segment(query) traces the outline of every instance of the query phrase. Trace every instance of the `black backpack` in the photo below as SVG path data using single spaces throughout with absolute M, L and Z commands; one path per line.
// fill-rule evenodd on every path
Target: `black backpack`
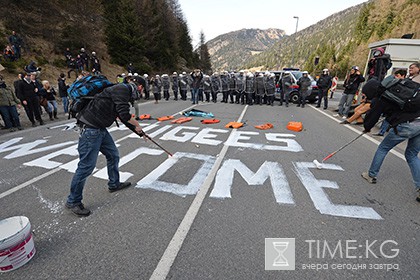
M 381 98 L 386 100 L 396 105 L 401 111 L 406 112 L 415 112 L 420 110 L 420 83 L 415 82 L 408 78 L 403 79 L 394 79 L 384 85 L 386 90 L 382 93 Z

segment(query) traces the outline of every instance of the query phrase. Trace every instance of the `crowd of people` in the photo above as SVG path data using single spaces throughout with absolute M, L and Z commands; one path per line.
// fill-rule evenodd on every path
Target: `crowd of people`
M 3 56 L 6 61 L 10 61 L 12 62 L 20 58 L 21 56 L 21 50 L 23 43 L 23 41 L 21 37 L 14 31 L 12 31 L 12 33 L 8 38 L 8 45 L 6 45 L 3 51 Z
M 183 72 L 179 74 L 175 72 L 170 75 L 166 74 L 150 76 L 147 74 L 142 75 L 146 83 L 141 97 L 149 101 L 152 92 L 156 104 L 163 99 L 167 101 L 173 96 L 174 101 L 191 99 L 192 104 L 198 104 L 198 102 L 218 102 L 219 93 L 222 96 L 220 102 L 225 103 L 245 104 L 274 105 L 276 91 L 280 93 L 279 105 L 289 106 L 290 92 L 296 89 L 296 83 L 299 87 L 299 93 L 300 97 L 297 105 L 304 108 L 306 103 L 306 99 L 310 90 L 312 82 L 307 71 L 302 71 L 302 76 L 295 82 L 290 71 L 285 71 L 281 78 L 277 77 L 274 72 L 256 72 L 254 73 L 244 70 L 237 72 L 227 72 L 229 71 L 216 72 L 211 75 L 204 74 L 199 68 L 190 73 Z M 317 107 L 320 107 L 321 101 L 324 100 L 324 109 L 328 108 L 328 93 L 333 83 L 333 77 L 330 76 L 328 69 L 324 69 L 323 73 L 318 80 L 317 84 L 320 91 L 320 96 Z M 117 82 L 121 83 L 127 77 L 138 76 L 138 73 L 130 73 L 117 75 Z
M 66 81 L 66 75 L 62 72 L 57 79 L 58 93 L 54 88 L 50 81 L 41 79 L 41 68 L 37 66 L 35 62 L 31 61 L 23 70 L 18 76 L 12 87 L 8 86 L 0 74 L 0 112 L 4 125 L 1 123 L 1 129 L 10 131 L 23 130 L 20 120 L 18 109 L 23 107 L 24 111 L 32 126 L 44 125 L 45 120 L 42 116 L 45 111 L 50 121 L 58 119 L 58 108 L 57 97 L 60 97 L 64 112 L 67 117 L 69 110 L 69 103 L 67 91 L 69 86 Z M 76 80 L 86 75 L 100 75 L 101 67 L 99 59 L 94 51 L 89 56 L 83 47 L 80 51 L 74 58 L 68 47 L 65 52 L 65 59 L 69 69 L 67 75 L 70 79 L 70 73 L 74 71 L 76 74 Z M 7 45 L 3 55 L 5 60 L 14 61 L 21 56 L 22 39 L 14 32 L 9 38 L 10 45 Z
M 89 110 L 83 110 L 77 117 L 81 132 L 79 147 L 88 145 L 89 149 L 79 149 L 80 157 L 86 160 L 85 164 L 86 168 L 78 168 L 72 181 L 70 193 L 65 207 L 78 216 L 87 216 L 91 212 L 82 204 L 82 194 L 85 180 L 91 173 L 95 165 L 98 152 L 105 144 L 108 163 L 112 170 L 108 186 L 111 193 L 131 186 L 130 182 L 120 182 L 118 174 L 118 151 L 106 128 L 112 124 L 116 115 L 126 125 L 141 136 L 146 137 L 135 118 L 140 116 L 137 108 L 135 116 L 129 113 L 129 104 L 135 95 L 139 99 L 149 100 L 152 93 L 156 104 L 161 100 L 191 100 L 192 104 L 203 102 L 217 102 L 220 95 L 222 103 L 250 105 L 256 104 L 274 106 L 276 90 L 280 95 L 279 105 L 289 106 L 290 92 L 299 91 L 298 107 L 304 108 L 308 94 L 313 85 L 308 72 L 303 70 L 301 77 L 296 80 L 290 71 L 284 71 L 280 77 L 272 72 L 251 72 L 244 70 L 237 72 L 222 71 L 209 75 L 197 68 L 189 73 L 185 72 L 150 76 L 147 74 L 139 75 L 131 62 L 127 67 L 128 72 L 117 76 L 116 84 L 106 88 L 89 105 Z M 378 148 L 368 171 L 361 174 L 370 183 L 376 183 L 380 167 L 390 149 L 404 140 L 408 140 L 405 155 L 412 174 L 415 185 L 419 193 L 416 199 L 420 202 L 420 160 L 418 156 L 420 148 L 420 112 L 402 113 L 394 110 L 390 113 L 381 109 L 388 107 L 378 96 L 377 86 L 390 80 L 408 78 L 420 84 L 420 63 L 412 63 L 407 71 L 398 69 L 391 77 L 384 77 L 390 64 L 383 52 L 376 59 L 368 62 L 367 82 L 360 92 L 363 96 L 361 103 L 354 109 L 354 114 L 350 117 L 350 110 L 354 102 L 354 98 L 365 79 L 357 66 L 352 66 L 344 82 L 344 91 L 338 105 L 338 113 L 334 116 L 342 118 L 341 124 L 364 123 L 365 133 L 369 132 L 377 120 L 372 122 L 371 111 L 384 115 L 385 119 L 379 135 L 384 135 L 390 125 L 395 129 L 390 130 Z M 32 126 L 43 125 L 42 111 L 46 111 L 51 122 L 58 118 L 58 107 L 56 98 L 60 96 L 65 114 L 69 113 L 68 87 L 65 73 L 61 73 L 58 79 L 58 92 L 54 89 L 49 81 L 40 79 L 41 69 L 32 61 L 18 77 L 14 84 L 14 91 L 9 88 L 0 75 L 0 112 L 5 124 L 4 128 L 13 131 L 22 129 L 17 108 L 22 105 Z M 76 80 L 88 75 L 101 75 L 101 66 L 95 52 L 89 53 L 82 47 L 75 57 L 68 48 L 65 52 L 65 58 L 68 66 L 67 79 L 75 71 Z M 326 67 L 316 81 L 319 93 L 316 108 L 328 109 L 328 94 L 337 82 Z M 18 40 L 12 38 L 13 53 L 21 53 L 13 48 L 21 46 Z M 100 133 L 101 137 L 93 139 L 88 136 L 93 133 Z M 395 123 L 395 115 L 402 116 L 402 122 Z M 86 154 L 95 154 L 92 158 L 85 157 Z M 361 116 L 368 113 L 365 119 Z M 114 98 L 108 97 L 115 94 Z M 86 145 L 82 143 L 93 143 Z
M 95 51 L 92 51 L 90 55 L 85 49 L 86 48 L 81 48 L 79 52 L 75 55 L 70 49 L 71 48 L 66 48 L 64 55 L 68 69 L 67 73 L 67 77 L 71 79 L 71 73 L 74 72 L 77 78 L 83 71 L 90 72 L 95 75 L 99 75 L 101 72 L 101 66 L 100 61 Z

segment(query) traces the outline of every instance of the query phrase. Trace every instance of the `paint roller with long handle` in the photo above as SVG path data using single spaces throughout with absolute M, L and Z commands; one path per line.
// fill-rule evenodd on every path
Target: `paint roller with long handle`
M 154 140 L 148 135 L 143 131 L 139 133 L 133 125 L 127 122 L 125 122 L 124 125 L 130 129 L 130 130 L 136 134 L 141 137 L 145 137 L 151 141 L 152 141 L 152 143 L 159 147 L 161 150 L 168 154 L 168 156 L 172 157 L 173 156 L 172 153 L 171 153 Z M 118 126 L 118 123 L 117 124 Z
M 171 153 L 167 150 L 164 148 L 150 137 L 150 136 L 144 133 L 144 136 L 152 142 L 166 153 L 171 157 L 173 156 L 172 153 Z M 137 134 L 142 137 L 138 132 Z
M 167 153 L 169 157 L 171 157 L 174 155 L 168 151 L 155 141 L 148 135 L 144 132 L 140 133 L 135 130 L 135 128 L 130 127 L 132 126 L 127 126 L 129 129 L 133 131 L 133 132 L 141 137 L 145 137 L 161 149 L 166 153 Z
M 341 147 L 337 150 L 328 155 L 323 159 L 321 163 L 319 161 L 315 160 L 313 162 L 316 166 L 318 169 L 322 169 L 322 163 L 323 163 L 327 160 L 332 157 L 337 153 L 345 148 L 354 142 L 366 133 L 367 132 L 362 132 L 364 133 L 360 134 L 355 138 L 343 146 Z

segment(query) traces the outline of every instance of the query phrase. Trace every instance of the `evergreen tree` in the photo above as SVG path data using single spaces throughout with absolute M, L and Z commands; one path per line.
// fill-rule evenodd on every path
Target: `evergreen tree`
M 212 69 L 210 56 L 207 45 L 205 41 L 205 36 L 203 31 L 201 31 L 200 34 L 200 44 L 198 50 L 199 51 L 200 67 L 204 72 L 209 73 L 210 73 Z
M 169 71 L 182 68 L 192 68 L 196 64 L 198 60 L 193 53 L 193 49 L 186 22 L 182 13 L 178 0 L 118 0 L 112 1 L 102 0 L 102 4 L 104 8 L 104 16 L 106 24 L 105 30 L 106 40 L 108 47 L 108 51 L 111 57 L 111 62 L 124 66 L 130 62 L 140 71 L 145 72 L 156 72 Z
M 182 57 L 186 63 L 186 67 L 191 69 L 195 67 L 194 64 L 194 60 L 192 43 L 192 39 L 191 39 L 186 21 L 182 20 L 179 20 L 178 26 L 178 30 L 179 34 L 178 44 L 180 51 L 180 57 Z
M 143 57 L 145 52 L 144 47 L 144 40 L 139 28 L 140 27 L 139 16 L 132 0 L 127 0 L 109 1 L 103 0 L 104 13 L 106 21 L 105 35 L 108 47 L 108 51 L 111 57 L 111 62 L 124 66 L 130 62 L 132 62 L 138 70 L 143 70 L 149 66 L 143 64 Z

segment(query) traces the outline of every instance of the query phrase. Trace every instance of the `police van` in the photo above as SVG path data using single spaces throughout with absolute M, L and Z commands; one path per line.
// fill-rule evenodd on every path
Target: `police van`
M 283 78 L 285 71 L 290 71 L 293 82 L 292 89 L 290 93 L 289 102 L 296 103 L 297 105 L 299 98 L 299 87 L 297 84 L 298 79 L 302 76 L 302 71 L 297 68 L 284 68 L 280 71 L 267 71 L 275 74 L 276 80 L 276 86 L 275 99 L 280 100 L 281 89 L 282 91 L 281 83 L 281 79 Z M 319 95 L 319 91 L 315 80 L 309 75 L 312 83 L 312 87 L 308 93 L 307 100 L 310 103 L 315 103 L 317 100 Z M 255 72 L 256 76 L 261 73 L 265 74 L 265 71 Z

